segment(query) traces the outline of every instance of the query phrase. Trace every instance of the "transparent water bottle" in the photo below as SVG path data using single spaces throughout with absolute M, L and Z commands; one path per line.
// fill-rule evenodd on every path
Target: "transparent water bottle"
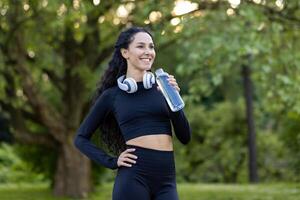
M 169 76 L 168 73 L 164 72 L 163 69 L 160 68 L 155 71 L 156 77 L 156 81 L 158 84 L 169 106 L 171 110 L 171 111 L 175 112 L 181 110 L 184 106 L 185 105 L 178 91 L 171 85 L 170 85 L 168 80 Z

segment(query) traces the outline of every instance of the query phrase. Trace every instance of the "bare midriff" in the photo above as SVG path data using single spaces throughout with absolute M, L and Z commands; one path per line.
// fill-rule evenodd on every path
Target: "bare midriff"
M 133 145 L 151 149 L 166 151 L 172 151 L 173 149 L 172 137 L 170 135 L 166 134 L 157 134 L 153 135 L 148 135 L 142 136 L 128 140 L 126 143 L 128 145 Z

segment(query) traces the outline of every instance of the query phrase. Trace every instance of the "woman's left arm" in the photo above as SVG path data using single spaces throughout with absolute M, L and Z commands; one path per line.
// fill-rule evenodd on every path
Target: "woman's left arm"
M 176 136 L 182 144 L 188 144 L 191 139 L 191 129 L 188 121 L 184 113 L 183 109 L 180 110 L 176 112 L 173 112 L 169 109 L 170 116 L 174 130 Z M 173 75 L 169 75 L 169 82 L 179 93 L 180 89 Z
M 188 122 L 187 118 L 186 118 L 184 113 L 183 110 L 180 110 L 176 112 L 172 112 L 170 109 L 170 116 L 174 130 L 175 134 L 179 141 L 183 144 L 188 144 L 191 139 L 191 129 Z

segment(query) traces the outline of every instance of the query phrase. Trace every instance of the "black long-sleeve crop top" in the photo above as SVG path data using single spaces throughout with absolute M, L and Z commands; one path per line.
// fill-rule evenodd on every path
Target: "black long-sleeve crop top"
M 186 144 L 188 143 L 191 137 L 191 132 L 190 127 L 183 110 L 176 112 L 171 112 L 161 92 L 157 90 L 157 86 L 156 84 L 150 89 L 144 89 L 142 82 L 138 82 L 138 91 L 134 93 L 128 93 L 119 89 L 117 86 L 107 89 L 100 95 L 77 131 L 77 134 L 74 141 L 75 146 L 83 153 L 91 159 L 100 164 L 106 167 L 113 169 L 117 169 L 117 158 L 109 155 L 90 141 L 91 136 L 103 121 L 107 113 L 113 112 L 125 141 L 144 135 L 161 134 L 167 134 L 172 135 L 172 132 L 170 120 L 171 120 L 175 134 L 181 143 Z

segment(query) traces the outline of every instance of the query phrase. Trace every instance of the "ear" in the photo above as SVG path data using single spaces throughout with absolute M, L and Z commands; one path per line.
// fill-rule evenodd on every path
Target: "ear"
M 128 59 L 129 55 L 128 57 L 128 50 L 124 48 L 122 48 L 120 49 L 122 56 L 126 59 Z

